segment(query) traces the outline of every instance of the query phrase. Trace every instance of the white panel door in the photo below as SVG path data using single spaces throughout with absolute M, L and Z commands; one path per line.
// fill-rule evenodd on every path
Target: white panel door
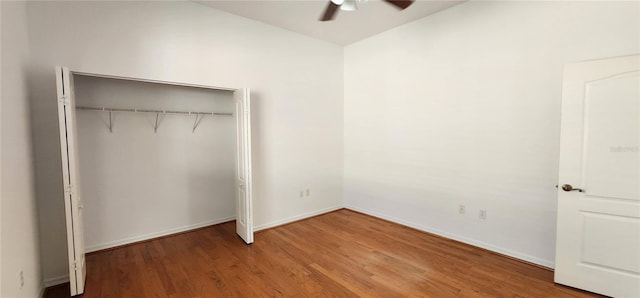
M 628 56 L 566 65 L 564 73 L 561 130 L 560 167 L 559 175 L 555 281 L 559 283 L 614 297 L 640 297 L 640 166 L 639 151 L 640 129 L 640 56 Z
M 67 67 L 56 67 L 57 94 L 62 166 L 67 236 L 68 245 L 69 275 L 72 296 L 82 294 L 84 290 L 86 275 L 83 229 L 82 203 L 80 189 L 76 123 L 75 112 L 75 101 L 73 89 L 73 78 Z
M 248 244 L 253 242 L 252 200 L 252 186 L 251 147 L 250 97 L 250 89 L 239 89 L 234 92 L 234 98 L 236 106 L 236 140 L 237 144 L 236 157 L 236 226 L 237 234 Z

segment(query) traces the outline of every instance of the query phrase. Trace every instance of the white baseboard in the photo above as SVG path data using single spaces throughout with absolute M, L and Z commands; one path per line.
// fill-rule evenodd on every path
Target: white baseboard
M 227 222 L 235 219 L 235 216 L 228 217 L 212 220 L 191 225 L 172 229 L 154 233 L 112 241 L 86 247 L 84 252 L 88 253 L 118 246 L 137 242 L 182 232 L 207 226 Z M 258 231 L 295 221 L 322 214 L 338 210 L 344 207 L 340 205 L 301 214 L 291 217 L 256 226 L 254 226 L 254 231 Z
M 147 234 L 123 239 L 116 240 L 94 245 L 86 247 L 85 252 L 87 253 L 101 250 L 128 244 L 160 237 L 191 230 L 199 228 L 222 223 L 230 221 L 235 219 L 235 216 L 229 216 L 231 217 L 226 217 L 207 221 L 195 224 L 152 233 Z
M 335 206 L 314 211 L 305 213 L 279 220 L 264 224 L 259 225 L 254 227 L 254 232 L 282 225 L 296 221 L 315 216 L 335 211 L 344 208 L 340 204 L 339 206 Z
M 46 288 L 69 282 L 69 275 L 67 274 L 65 275 L 49 278 L 44 279 L 44 285 L 43 292 L 45 288 Z
M 497 246 L 473 239 L 447 232 L 437 229 L 413 223 L 363 208 L 350 205 L 345 205 L 344 208 L 352 210 L 376 217 L 416 229 L 461 242 L 485 249 L 505 255 L 549 268 L 554 268 L 555 265 L 553 261 L 543 259 L 529 255 L 503 248 Z

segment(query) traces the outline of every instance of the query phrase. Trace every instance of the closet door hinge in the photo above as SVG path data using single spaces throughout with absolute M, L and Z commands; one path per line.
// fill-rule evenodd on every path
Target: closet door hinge
M 74 189 L 73 185 L 68 185 L 64 187 L 64 191 L 65 195 L 73 195 L 74 193 Z
M 63 96 L 59 98 L 59 102 L 66 106 L 67 105 L 70 103 L 69 98 L 68 96 L 64 95 Z
M 73 268 L 74 270 L 78 270 L 79 269 L 78 266 L 77 261 L 74 261 L 73 264 Z

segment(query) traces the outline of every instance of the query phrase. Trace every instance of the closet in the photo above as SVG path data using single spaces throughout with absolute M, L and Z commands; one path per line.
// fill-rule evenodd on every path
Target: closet
M 73 295 L 83 294 L 86 272 L 84 251 L 94 251 L 235 219 L 237 234 L 248 244 L 253 242 L 252 210 L 250 105 L 249 90 L 183 84 L 74 72 L 65 67 L 56 67 L 56 73 L 59 122 L 71 293 Z

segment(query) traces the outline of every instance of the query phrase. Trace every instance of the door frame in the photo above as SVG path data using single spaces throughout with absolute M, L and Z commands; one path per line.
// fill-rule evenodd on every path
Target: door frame
M 100 78 L 125 80 L 129 81 L 151 83 L 188 87 L 201 88 L 215 90 L 236 92 L 244 90 L 248 98 L 250 90 L 247 88 L 242 88 L 222 87 L 209 85 L 197 84 L 181 82 L 150 79 L 113 75 L 98 73 L 80 71 L 76 71 L 64 66 L 57 66 L 56 69 L 61 68 L 59 69 L 67 68 L 71 81 L 75 75 Z M 248 125 L 244 127 L 244 134 L 250 139 L 247 143 L 246 149 L 249 156 L 248 161 L 248 177 L 245 182 L 247 189 L 251 190 L 253 189 L 252 180 L 253 182 L 251 167 L 252 156 L 251 127 L 251 123 L 250 119 L 247 119 Z M 245 202 L 246 206 L 249 206 L 251 212 L 248 212 L 246 222 L 247 229 L 249 232 L 251 241 L 246 244 L 253 242 L 253 235 L 254 231 L 252 205 L 253 207 L 253 199 L 252 192 L 249 192 L 249 195 L 245 197 Z M 238 152 L 238 148 L 236 148 L 236 155 L 244 153 L 242 152 Z M 235 172 L 239 171 L 236 163 Z M 237 205 L 236 203 L 236 215 L 238 214 Z M 234 131 L 237 135 L 237 127 Z M 237 197 L 234 197 L 234 201 L 237 201 Z M 75 110 L 70 112 L 76 114 Z M 235 117 L 239 117 L 242 115 L 235 115 Z M 250 118 L 250 113 L 246 115 Z M 236 172 L 236 177 L 239 175 Z M 238 159 L 235 157 L 237 163 Z M 231 99 L 235 101 L 235 98 Z
M 76 75 L 93 77 L 111 79 L 115 79 L 139 82 L 152 83 L 170 85 L 185 87 L 189 87 L 209 89 L 223 91 L 229 91 L 233 92 L 244 89 L 249 90 L 248 88 L 242 88 L 224 87 L 209 85 L 197 84 L 182 82 L 151 79 L 106 74 L 90 72 L 76 71 L 69 68 L 69 74 L 72 76 Z M 252 233 L 254 231 L 253 218 L 253 212 L 251 212 L 249 217 L 247 220 Z M 247 188 L 253 189 L 252 177 L 249 178 Z M 248 206 L 253 206 L 253 196 L 251 195 L 246 203 L 251 205 Z M 252 155 L 253 150 L 251 146 L 252 142 L 248 143 L 249 154 Z M 251 132 L 251 127 L 245 127 L 250 132 Z M 251 133 L 248 133 L 248 137 L 251 138 Z M 252 124 L 250 120 L 248 124 Z M 236 149 L 236 155 L 238 153 Z M 252 159 L 248 161 L 251 162 Z

